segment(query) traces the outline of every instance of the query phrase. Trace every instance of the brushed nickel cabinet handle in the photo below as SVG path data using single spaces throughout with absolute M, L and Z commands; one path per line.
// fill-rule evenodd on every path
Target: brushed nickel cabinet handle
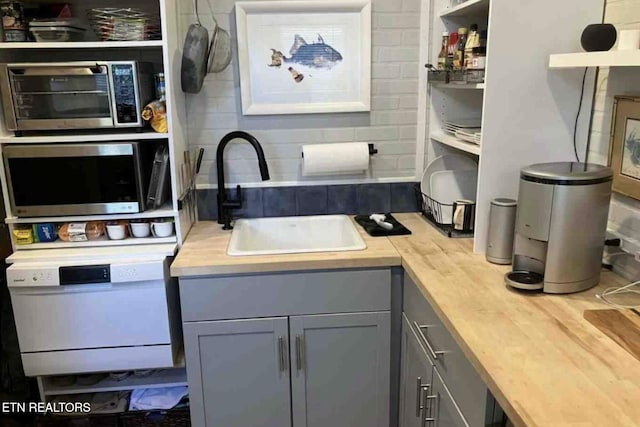
M 282 345 L 283 363 L 283 371 L 286 371 L 285 372 L 289 370 L 289 353 L 288 349 L 287 338 L 283 337 Z
M 306 357 L 304 335 L 300 335 L 300 362 L 301 370 L 304 370 L 306 365 L 305 361 Z
M 283 340 L 284 340 L 282 336 L 278 336 L 278 354 L 279 370 L 280 372 L 284 372 L 284 359 L 283 344 Z
M 422 419 L 422 427 L 426 427 L 427 423 L 436 423 L 436 418 L 433 412 L 437 404 L 438 395 L 429 395 L 428 388 L 425 388 L 423 399 L 423 405 L 425 409 L 425 414 Z M 428 404 L 428 400 L 434 400 L 433 406 Z
M 435 351 L 432 345 L 424 333 L 422 329 L 428 329 L 430 325 L 420 325 L 414 321 L 414 325 L 420 337 L 425 344 L 431 356 L 434 360 L 438 360 L 438 355 L 441 355 L 445 353 L 445 351 Z
M 419 418 L 424 408 L 422 404 L 422 392 L 427 390 L 431 386 L 428 384 L 422 384 L 422 377 L 417 377 L 416 386 L 416 417 Z
M 296 335 L 295 339 L 296 353 L 296 368 L 298 371 L 302 369 L 301 352 L 301 339 L 300 335 Z

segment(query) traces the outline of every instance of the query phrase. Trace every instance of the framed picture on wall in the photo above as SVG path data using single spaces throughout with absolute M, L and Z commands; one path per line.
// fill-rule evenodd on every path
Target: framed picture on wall
M 640 200 L 640 97 L 626 96 L 614 96 L 614 102 L 609 160 L 609 164 L 614 173 L 613 186 L 613 191 Z
M 320 1 L 236 1 L 236 17 L 242 110 L 244 115 L 292 114 L 370 111 L 371 43 L 371 0 L 324 0 Z

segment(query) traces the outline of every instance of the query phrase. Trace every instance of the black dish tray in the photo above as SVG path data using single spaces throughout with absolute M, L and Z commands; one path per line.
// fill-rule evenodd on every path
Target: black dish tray
M 453 223 L 453 218 L 457 207 L 457 203 L 449 204 L 441 203 L 421 192 L 419 184 L 415 186 L 416 199 L 421 213 L 424 217 L 437 228 L 449 237 L 473 237 L 474 231 L 476 204 L 467 205 L 465 212 L 465 217 L 462 225 L 462 229 L 456 229 Z M 447 217 L 452 219 L 450 222 L 444 220 L 443 213 L 448 213 Z

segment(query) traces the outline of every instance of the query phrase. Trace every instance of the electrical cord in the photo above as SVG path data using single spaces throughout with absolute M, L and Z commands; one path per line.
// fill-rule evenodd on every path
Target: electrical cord
M 579 118 L 581 113 L 584 96 L 584 92 L 586 80 L 586 76 L 589 69 L 585 67 L 584 74 L 583 73 L 581 92 L 577 113 L 574 125 L 573 140 L 573 144 L 574 154 L 577 162 L 580 162 L 579 156 L 577 150 L 577 130 Z
M 631 289 L 640 284 L 640 280 L 627 285 L 619 287 L 611 287 L 606 289 L 600 294 L 594 295 L 604 303 L 612 307 L 619 309 L 635 309 L 640 308 L 640 304 L 632 305 L 613 303 L 615 302 L 610 301 L 609 297 L 614 295 L 625 294 L 635 294 L 640 295 L 640 289 Z

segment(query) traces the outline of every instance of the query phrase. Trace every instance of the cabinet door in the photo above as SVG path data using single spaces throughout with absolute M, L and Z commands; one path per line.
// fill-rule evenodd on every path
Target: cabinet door
M 389 427 L 390 382 L 390 312 L 374 312 L 290 317 L 292 398 L 293 420 L 294 427 L 351 427 L 356 426 Z
M 427 407 L 426 426 L 431 427 L 469 427 L 460 410 L 453 399 L 436 369 L 433 369 L 433 376 L 432 385 L 428 390 L 428 400 Z
M 275 318 L 184 323 L 185 354 L 190 395 L 192 425 L 196 427 L 240 426 L 245 427 L 290 427 L 290 397 L 288 357 L 288 322 L 286 317 Z
M 433 367 L 425 351 L 420 343 L 418 338 L 403 313 L 401 359 L 400 427 L 422 427 L 422 416 L 428 414 L 423 410 L 424 400 L 423 400 L 426 389 L 431 386 Z

